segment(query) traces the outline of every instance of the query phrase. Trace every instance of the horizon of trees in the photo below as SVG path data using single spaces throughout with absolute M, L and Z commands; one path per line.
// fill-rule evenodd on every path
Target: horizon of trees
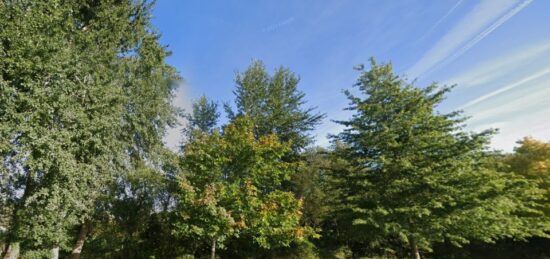
M 204 95 L 194 102 L 191 111 L 180 111 L 171 104 L 180 76 L 165 60 L 169 53 L 159 42 L 159 34 L 151 24 L 152 2 L 123 0 L 87 1 L 4 1 L 0 3 L 0 195 L 0 245 L 2 258 L 416 258 L 544 258 L 550 256 L 550 142 L 525 137 L 511 154 L 489 149 L 490 138 L 498 131 L 466 132 L 466 118 L 458 111 L 442 114 L 436 108 L 453 88 L 432 84 L 421 88 L 395 74 L 391 65 L 370 60 L 370 66 L 360 66 L 354 91 L 345 91 L 352 117 L 338 122 L 345 129 L 331 137 L 331 147 L 314 147 L 311 133 L 327 115 L 308 105 L 305 94 L 299 90 L 299 76 L 283 66 L 269 72 L 260 60 L 235 76 L 234 103 L 222 105 L 229 122 L 219 126 L 222 106 Z M 167 150 L 162 141 L 167 129 L 176 125 L 178 117 L 187 119 L 180 151 Z

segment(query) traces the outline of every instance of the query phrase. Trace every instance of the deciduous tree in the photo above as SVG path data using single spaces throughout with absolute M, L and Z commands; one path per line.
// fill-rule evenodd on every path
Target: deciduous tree
M 174 69 L 164 63 L 164 59 L 168 54 L 158 42 L 158 36 L 150 26 L 150 4 L 142 1 L 53 1 L 5 1 L 0 4 L 0 93 L 0 153 L 3 165 L 1 170 L 2 207 L 9 208 L 8 234 L 6 242 L 11 244 L 5 252 L 21 241 L 24 249 L 51 249 L 51 257 L 57 257 L 60 252 L 69 250 L 73 240 L 72 229 L 85 222 L 93 213 L 97 199 L 106 190 L 107 183 L 115 179 L 120 172 L 129 168 L 130 157 L 142 157 L 157 146 L 165 126 L 173 120 L 173 110 L 170 100 L 177 75 Z
M 282 161 L 283 156 L 290 151 L 289 143 L 281 143 L 276 135 L 270 134 L 257 139 L 254 135 L 252 122 L 248 118 L 239 117 L 224 128 L 223 134 L 216 130 L 212 134 L 204 133 L 185 146 L 185 152 L 182 162 L 183 169 L 187 172 L 185 180 L 182 180 L 182 194 L 179 207 L 181 217 L 176 232 L 181 235 L 191 235 L 210 245 L 213 259 L 216 248 L 223 248 L 227 240 L 242 235 L 251 236 L 256 245 L 264 248 L 287 246 L 293 241 L 300 240 L 309 234 L 309 229 L 300 226 L 301 208 L 301 201 L 297 200 L 292 193 L 280 190 L 282 182 L 289 179 L 297 164 Z

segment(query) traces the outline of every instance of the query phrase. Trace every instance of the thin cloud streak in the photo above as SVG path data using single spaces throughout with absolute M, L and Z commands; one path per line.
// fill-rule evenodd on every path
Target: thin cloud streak
M 536 73 L 521 79 L 504 87 L 498 89 L 494 91 L 477 98 L 459 107 L 458 109 L 463 109 L 472 106 L 492 97 L 493 97 L 502 93 L 510 90 L 516 87 L 520 86 L 549 74 L 550 74 L 550 67 L 548 67 Z
M 262 32 L 272 32 L 277 30 L 281 28 L 289 25 L 296 21 L 294 17 L 290 17 L 285 20 L 275 24 L 268 26 L 264 27 L 262 30 Z
M 534 111 L 548 109 L 545 104 L 550 101 L 550 88 L 547 88 L 547 78 L 541 78 L 527 87 L 532 90 L 520 96 L 517 94 L 511 94 L 495 100 L 485 105 L 481 105 L 467 109 L 468 113 L 473 115 L 469 121 L 473 123 L 486 123 L 505 119 L 509 121 L 515 120 L 518 116 L 522 117 L 526 114 L 530 114 Z
M 445 35 L 412 66 L 406 73 L 409 77 L 414 78 L 423 76 L 459 57 L 500 26 L 528 5 L 532 0 L 521 1 L 509 0 L 507 1 L 482 1 L 471 11 L 466 15 Z
M 420 42 L 422 41 L 436 28 L 449 16 L 453 13 L 456 8 L 464 1 L 462 0 L 460 0 L 456 2 L 455 5 L 448 10 L 447 13 L 433 24 L 416 42 Z
M 499 58 L 494 59 L 481 63 L 470 69 L 460 74 L 449 79 L 445 80 L 445 84 L 450 85 L 455 84 L 461 88 L 468 88 L 496 81 L 500 79 L 508 76 L 525 64 L 537 63 L 537 61 L 545 61 L 550 59 L 550 40 L 549 40 L 526 47 L 522 46 L 511 53 Z
M 480 41 L 491 33 L 511 18 L 532 2 L 534 0 L 527 0 L 517 6 L 501 17 L 490 26 L 461 48 L 448 59 L 446 59 L 442 65 L 444 65 L 460 56 L 477 44 Z
M 474 106 L 469 107 L 465 109 L 465 113 L 472 116 L 468 122 L 469 128 L 475 131 L 480 131 L 489 128 L 499 128 L 499 133 L 491 140 L 491 147 L 509 152 L 512 151 L 516 141 L 526 136 L 530 136 L 537 139 L 550 140 L 550 121 L 542 119 L 550 113 L 550 106 L 546 105 L 550 100 L 550 88 L 546 87 L 550 74 L 547 68 L 516 82 L 525 82 L 520 86 L 526 88 L 511 92 L 503 93 L 498 96 Z

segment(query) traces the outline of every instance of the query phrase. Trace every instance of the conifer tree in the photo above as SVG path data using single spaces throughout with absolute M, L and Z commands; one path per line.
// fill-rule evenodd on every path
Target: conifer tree
M 351 168 L 341 175 L 344 186 L 342 202 L 342 214 L 352 226 L 357 239 L 372 245 L 389 240 L 395 240 L 410 247 L 410 254 L 419 259 L 422 253 L 430 251 L 435 242 L 448 242 L 459 246 L 473 240 L 490 242 L 503 237 L 525 237 L 543 231 L 529 224 L 536 224 L 536 220 L 526 221 L 517 215 L 521 213 L 531 213 L 536 218 L 541 212 L 523 205 L 540 197 L 541 193 L 533 189 L 529 182 L 496 172 L 485 166 L 487 142 L 494 131 L 489 130 L 478 133 L 466 133 L 463 129 L 464 118 L 457 112 L 442 114 L 435 109 L 450 89 L 433 84 L 423 88 L 417 88 L 394 74 L 390 64 L 378 65 L 371 59 L 371 70 L 363 71 L 356 85 L 361 95 L 345 92 L 350 101 L 349 110 L 355 112 L 350 120 L 338 122 L 347 128 L 334 138 L 347 146 L 342 155 L 350 164 Z
M 254 61 L 245 72 L 237 74 L 235 81 L 237 87 L 234 92 L 235 98 L 236 112 L 232 111 L 229 105 L 225 107 L 230 119 L 238 115 L 246 115 L 251 119 L 255 126 L 255 133 L 258 138 L 269 134 L 277 134 L 282 142 L 290 142 L 294 151 L 298 151 L 306 147 L 312 140 L 309 132 L 317 126 L 326 115 L 316 112 L 314 107 L 307 108 L 303 106 L 307 103 L 304 98 L 305 94 L 298 89 L 299 78 L 292 72 L 288 69 L 283 67 L 276 69 L 272 76 L 269 74 L 262 62 L 258 61 Z
M 203 95 L 197 100 L 193 103 L 192 108 L 192 112 L 185 115 L 187 122 L 186 127 L 183 132 L 186 137 L 191 137 L 194 131 L 197 131 L 205 133 L 212 133 L 217 123 L 220 116 L 218 109 L 218 104 L 213 101 L 209 101 L 205 95 Z

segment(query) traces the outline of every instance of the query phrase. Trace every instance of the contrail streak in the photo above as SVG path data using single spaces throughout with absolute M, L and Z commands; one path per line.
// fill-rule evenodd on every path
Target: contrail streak
M 432 25 L 433 26 L 417 40 L 417 42 L 421 41 L 426 37 L 436 28 L 450 15 L 451 15 L 456 8 L 463 2 L 463 0 L 459 0 L 452 8 L 447 11 L 447 13 Z

